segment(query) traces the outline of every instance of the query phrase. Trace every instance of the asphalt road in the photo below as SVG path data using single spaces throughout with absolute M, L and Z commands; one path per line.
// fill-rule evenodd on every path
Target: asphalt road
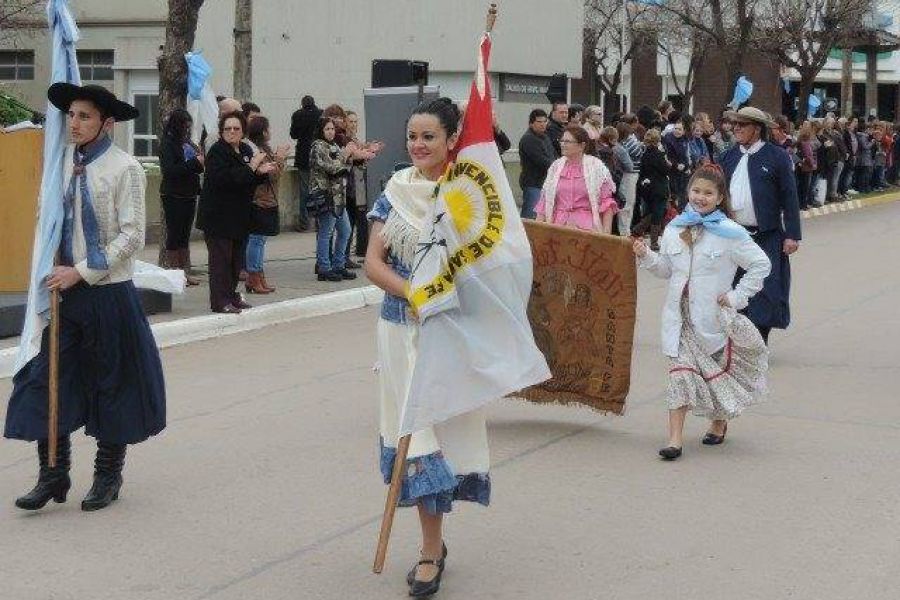
M 625 418 L 603 416 L 580 410 L 502 401 L 490 406 L 494 488 L 491 508 L 464 506 L 447 518 L 448 563 L 441 599 L 594 599 L 867 600 L 896 598 L 900 587 L 900 393 L 900 311 L 900 202 L 804 221 L 806 239 L 794 261 L 794 323 L 788 331 L 772 333 L 772 400 L 733 422 L 723 447 L 700 447 L 704 422 L 689 418 L 684 457 L 666 464 L 655 455 L 665 438 L 665 362 L 658 349 L 658 329 L 663 283 L 642 273 L 632 389 Z M 13 499 L 31 487 L 36 470 L 33 446 L 4 440 L 0 445 L 0 600 L 107 600 L 385 599 L 406 597 L 405 573 L 416 557 L 418 534 L 414 512 L 399 513 L 385 573 L 375 577 L 370 570 L 385 490 L 378 477 L 374 331 L 377 310 L 365 309 L 164 350 L 169 397 L 169 427 L 162 435 L 129 451 L 121 500 L 106 511 L 82 514 L 77 505 L 90 485 L 94 442 L 79 435 L 74 438 L 74 486 L 68 503 L 29 514 L 13 508 Z M 0 396 L 8 397 L 10 381 L 0 381 Z

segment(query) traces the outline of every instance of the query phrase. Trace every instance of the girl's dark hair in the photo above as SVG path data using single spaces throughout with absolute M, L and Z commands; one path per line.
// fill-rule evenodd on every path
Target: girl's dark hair
M 460 111 L 456 104 L 449 98 L 444 97 L 433 100 L 427 100 L 418 105 L 410 115 L 426 114 L 436 116 L 449 138 L 459 130 Z
M 700 166 L 695 170 L 688 183 L 688 190 L 696 179 L 701 179 L 713 183 L 722 199 L 720 204 L 720 208 L 729 219 L 733 217 L 728 191 L 728 184 L 723 170 L 719 165 L 712 163 L 708 163 Z
M 265 132 L 269 129 L 270 125 L 269 120 L 263 116 L 257 116 L 248 123 L 247 138 L 260 149 L 271 154 L 271 148 L 265 138 Z
M 327 141 L 324 136 L 324 129 L 326 125 L 330 124 L 335 125 L 332 119 L 328 117 L 324 117 L 320 117 L 318 124 L 317 124 L 314 137 L 315 139 Z M 336 125 L 335 128 L 336 131 Z
M 166 121 L 163 131 L 164 137 L 172 137 L 179 141 L 183 141 L 188 133 L 188 127 L 192 124 L 193 120 L 188 111 L 182 108 L 176 108 L 171 112 Z
M 307 109 L 311 109 L 315 107 L 315 101 L 313 97 L 309 95 L 304 95 L 301 100 L 301 107 Z
M 224 129 L 225 122 L 230 119 L 238 119 L 242 127 L 242 131 L 246 136 L 247 130 L 247 121 L 245 115 L 240 111 L 233 111 L 224 114 L 219 118 L 218 129 L 219 136 L 222 137 Z

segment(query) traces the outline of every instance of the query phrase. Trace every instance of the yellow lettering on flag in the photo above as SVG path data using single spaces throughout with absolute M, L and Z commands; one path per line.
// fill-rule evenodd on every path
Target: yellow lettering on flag
M 449 260 L 445 269 L 430 281 L 411 290 L 409 301 L 416 310 L 437 298 L 452 292 L 457 273 L 486 258 L 502 240 L 505 221 L 503 206 L 498 193 L 498 188 L 490 171 L 477 162 L 466 158 L 461 158 L 449 167 L 439 182 L 438 200 L 451 218 L 444 223 L 444 228 L 451 228 L 456 240 L 446 240 L 448 244 L 452 241 L 456 247 L 448 247 Z M 470 234 L 471 224 L 477 218 L 480 226 L 474 235 Z M 469 192 L 470 184 L 474 184 L 475 196 Z M 484 206 L 483 210 L 473 210 L 472 206 Z M 468 225 L 468 231 L 461 229 Z

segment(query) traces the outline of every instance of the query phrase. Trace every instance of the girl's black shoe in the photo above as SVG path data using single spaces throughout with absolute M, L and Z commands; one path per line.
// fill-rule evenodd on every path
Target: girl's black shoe
M 678 458 L 682 455 L 682 448 L 678 447 L 671 446 L 659 449 L 659 456 L 665 460 L 674 460 Z
M 439 591 L 442 574 L 444 570 L 444 559 L 432 560 L 434 559 L 422 559 L 416 565 L 434 565 L 438 568 L 438 572 L 432 580 L 426 581 L 413 580 L 413 582 L 410 586 L 409 595 L 412 597 L 428 597 L 435 594 Z
M 348 269 L 344 268 L 344 269 L 334 271 L 343 279 L 346 280 L 353 280 L 357 278 L 357 275 Z
M 407 585 L 412 586 L 415 579 L 416 570 L 418 565 L 415 565 L 409 572 L 407 578 Z M 442 561 L 446 558 L 448 553 L 446 545 L 442 541 Z
M 723 431 L 722 435 L 717 435 L 711 432 L 707 432 L 700 442 L 704 445 L 719 445 L 723 443 L 725 439 L 727 432 L 727 422 Z

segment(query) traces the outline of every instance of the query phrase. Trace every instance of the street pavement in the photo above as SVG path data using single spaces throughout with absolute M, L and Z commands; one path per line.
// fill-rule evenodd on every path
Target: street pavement
M 665 359 L 659 353 L 658 330 L 664 282 L 641 273 L 632 389 L 625 417 L 604 416 L 584 410 L 499 401 L 489 407 L 493 487 L 492 507 L 462 506 L 445 520 L 449 555 L 440 599 L 686 600 L 695 598 L 850 600 L 895 599 L 900 588 L 900 403 L 897 399 L 900 286 L 900 202 L 803 221 L 805 239 L 794 261 L 793 326 L 772 334 L 771 402 L 754 408 L 732 424 L 723 447 L 701 447 L 704 422 L 689 418 L 684 457 L 675 463 L 660 462 L 655 453 L 665 441 Z M 0 450 L 0 600 L 175 600 L 388 599 L 406 597 L 405 573 L 416 558 L 418 534 L 414 511 L 399 511 L 384 575 L 372 575 L 371 566 L 385 491 L 377 472 L 377 391 L 373 372 L 376 308 L 368 308 L 163 350 L 169 397 L 169 428 L 157 438 L 129 450 L 121 499 L 106 511 L 81 513 L 78 504 L 90 485 L 94 443 L 80 434 L 74 438 L 74 485 L 67 503 L 29 514 L 13 508 L 13 498 L 31 487 L 36 470 L 33 446 L 4 440 Z M 10 380 L 2 380 L 0 396 L 9 396 Z

